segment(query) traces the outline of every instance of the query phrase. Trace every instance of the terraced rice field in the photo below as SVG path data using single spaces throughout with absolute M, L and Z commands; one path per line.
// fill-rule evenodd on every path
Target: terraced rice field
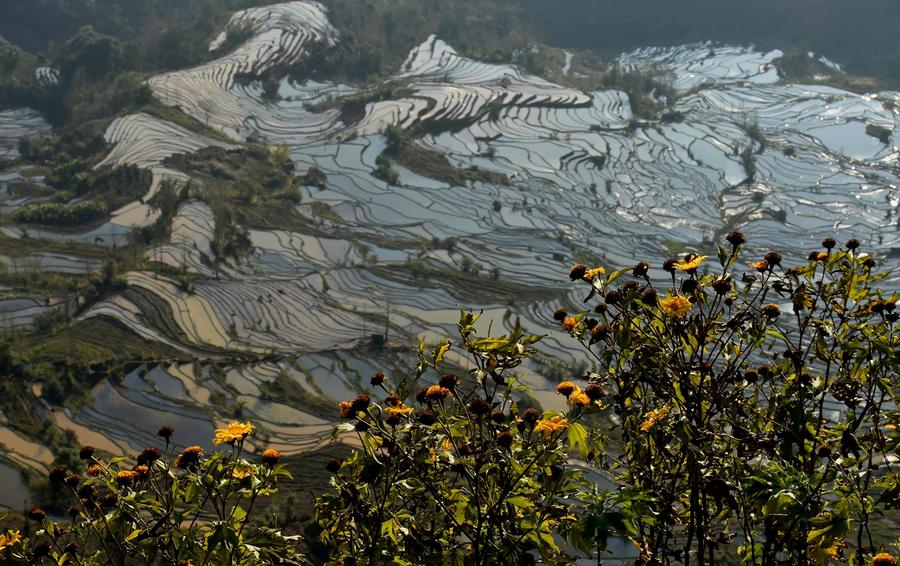
M 154 192 L 163 181 L 188 182 L 192 173 L 163 166 L 166 157 L 211 146 L 229 148 L 252 136 L 287 147 L 301 174 L 314 165 L 327 174 L 326 188 L 304 187 L 298 211 L 316 231 L 250 230 L 253 251 L 245 261 L 215 264 L 211 244 L 216 223 L 206 202 L 188 201 L 173 219 L 171 243 L 151 252 L 151 259 L 199 276 L 189 290 L 166 276 L 144 272 L 128 274 L 129 289 L 81 315 L 116 319 L 144 337 L 201 357 L 195 366 L 165 364 L 145 373 L 131 373 L 122 385 L 98 385 L 92 405 L 70 416 L 67 426 L 101 434 L 117 447 L 146 440 L 164 420 L 192 433 L 190 440 L 205 443 L 224 406 L 237 403 L 270 433 L 269 442 L 288 451 L 304 451 L 326 441 L 331 426 L 330 402 L 351 395 L 377 368 L 406 371 L 409 357 L 367 350 L 372 334 L 386 334 L 390 343 L 407 344 L 452 333 L 459 307 L 481 308 L 497 333 L 520 317 L 528 330 L 544 332 L 557 305 L 581 301 L 568 283 L 567 266 L 587 251 L 614 268 L 690 250 L 709 252 L 727 230 L 744 230 L 757 252 L 779 249 L 786 257 L 803 257 L 826 235 L 858 238 L 875 248 L 889 268 L 898 265 L 891 251 L 900 249 L 898 92 L 857 94 L 833 88 L 783 83 L 773 62 L 780 53 L 704 45 L 634 51 L 617 59 L 621 68 L 668 70 L 680 95 L 673 106 L 684 120 L 669 123 L 635 120 L 627 94 L 617 91 L 582 92 L 522 73 L 516 67 L 471 61 L 435 36 L 413 49 L 393 79 L 408 85 L 410 96 L 368 104 L 361 119 L 346 125 L 338 106 L 316 114 L 314 103 L 356 92 L 345 85 L 282 81 L 279 102 L 263 102 L 260 83 L 235 79 L 300 59 L 314 44 L 340 42 L 321 4 L 290 2 L 235 14 L 224 35 L 210 47 L 217 58 L 206 65 L 151 78 L 154 95 L 235 141 L 228 145 L 143 114 L 122 117 L 111 125 L 106 138 L 115 145 L 104 165 L 134 164 L 154 171 Z M 455 187 L 397 166 L 401 182 L 394 187 L 373 175 L 386 142 L 380 131 L 391 124 L 433 132 L 415 141 L 462 169 L 474 167 L 508 176 L 508 185 L 472 181 Z M 547 355 L 578 361 L 567 336 L 553 330 L 540 347 Z M 543 404 L 559 403 L 536 365 L 525 369 Z M 229 32 L 244 26 L 255 35 L 229 53 L 219 54 Z M 282 402 L 265 392 L 274 383 L 291 384 L 296 398 Z M 146 205 L 137 202 L 128 212 L 134 224 L 148 223 Z M 886 143 L 867 134 L 867 127 L 889 132 Z M 330 217 L 317 216 L 314 200 L 329 206 Z M 749 149 L 756 161 L 751 171 L 742 155 Z

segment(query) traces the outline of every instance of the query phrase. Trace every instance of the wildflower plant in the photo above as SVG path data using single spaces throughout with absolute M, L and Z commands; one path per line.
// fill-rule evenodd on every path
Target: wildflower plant
M 618 489 L 606 490 L 596 486 L 581 496 L 585 504 L 570 538 L 579 549 L 602 553 L 610 535 L 628 536 L 640 552 L 639 564 L 711 564 L 728 555 L 753 564 L 820 564 L 849 558 L 856 564 L 893 561 L 889 554 L 880 554 L 871 523 L 888 509 L 900 507 L 899 416 L 896 406 L 900 361 L 895 298 L 875 288 L 887 275 L 876 271 L 876 261 L 853 239 L 842 248 L 829 238 L 805 260 L 789 267 L 776 251 L 742 264 L 743 235 L 735 231 L 717 251 L 717 261 L 695 254 L 666 261 L 655 274 L 646 263 L 589 279 L 586 265 L 572 267 L 571 278 L 586 286 L 588 310 L 570 316 L 577 322 L 565 328 L 595 362 L 587 382 L 604 392 L 599 400 L 619 426 L 593 448 L 597 467 Z M 560 384 L 566 394 L 575 383 Z
M 52 516 L 38 507 L 27 515 L 38 526 L 30 537 L 21 536 L 18 531 L 0 535 L 0 554 L 6 563 L 53 564 L 300 564 L 296 540 L 267 525 L 255 505 L 277 492 L 277 479 L 291 476 L 279 462 L 280 454 L 269 448 L 259 458 L 249 459 L 244 452 L 245 440 L 255 429 L 251 423 L 232 423 L 215 432 L 214 443 L 228 447 L 208 455 L 197 445 L 178 450 L 172 441 L 174 430 L 165 426 L 158 432 L 162 448 L 148 447 L 135 458 L 119 457 L 106 461 L 91 447 L 82 448 L 80 454 L 86 465 L 85 478 L 59 466 L 50 472 L 50 480 L 70 491 L 72 504 L 67 519 Z
M 527 398 L 527 389 L 513 371 L 529 356 L 540 337 L 524 334 L 518 324 L 506 337 L 480 337 L 474 328 L 479 315 L 463 311 L 458 322 L 460 351 L 471 362 L 463 380 L 446 358 L 452 346 L 446 339 L 429 352 L 421 343 L 416 377 L 391 383 L 383 374 L 375 374 L 372 383 L 384 400 L 379 402 L 366 393 L 341 404 L 340 415 L 347 420 L 336 432 L 359 444 L 359 449 L 345 461 L 330 463 L 332 491 L 317 500 L 317 519 L 325 542 L 331 544 L 333 564 L 527 564 L 539 559 L 548 564 L 572 564 L 561 543 L 575 520 L 572 496 L 579 491 L 580 475 L 566 464 L 570 445 L 585 451 L 587 431 L 580 421 L 591 405 L 577 406 L 565 414 L 528 408 L 515 400 Z

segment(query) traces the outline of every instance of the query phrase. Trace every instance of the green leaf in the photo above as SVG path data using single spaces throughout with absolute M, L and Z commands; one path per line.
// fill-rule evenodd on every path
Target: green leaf
M 570 451 L 577 452 L 581 458 L 586 458 L 589 451 L 587 440 L 588 436 L 587 430 L 581 423 L 571 423 L 567 431 L 568 437 L 568 443 Z

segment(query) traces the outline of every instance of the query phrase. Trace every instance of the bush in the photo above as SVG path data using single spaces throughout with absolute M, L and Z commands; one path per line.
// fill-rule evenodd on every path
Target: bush
M 607 392 L 602 401 L 616 417 L 618 435 L 608 451 L 595 447 L 599 467 L 610 470 L 618 490 L 591 493 L 575 537 L 584 550 L 606 537 L 615 517 L 618 533 L 634 539 L 644 564 L 712 563 L 719 557 L 735 554 L 752 564 L 821 564 L 843 557 L 846 547 L 853 547 L 857 565 L 875 548 L 871 519 L 900 503 L 900 472 L 889 464 L 900 444 L 896 406 L 898 341 L 894 296 L 885 296 L 873 286 L 886 276 L 875 272 L 876 261 L 852 239 L 840 250 L 833 239 L 823 240 L 823 249 L 812 252 L 808 262 L 789 267 L 775 251 L 743 267 L 737 262 L 744 235 L 731 233 L 728 247 L 718 247 L 718 264 L 707 271 L 706 256 L 691 255 L 664 263 L 672 286 L 654 286 L 645 263 L 607 275 L 575 265 L 570 276 L 590 286 L 590 296 L 602 299 L 592 311 L 565 317 L 561 323 L 595 361 L 592 382 Z M 614 283 L 630 271 L 635 278 L 621 285 Z
M 564 414 L 521 407 L 513 398 L 525 389 L 511 371 L 533 352 L 532 346 L 540 337 L 524 334 L 517 325 L 508 336 L 480 338 L 473 329 L 478 315 L 462 312 L 458 324 L 462 349 L 472 358 L 471 384 L 467 385 L 452 372 L 444 357 L 451 344 L 445 340 L 429 353 L 420 345 L 420 361 L 414 379 L 390 384 L 378 373 L 372 383 L 388 396 L 381 404 L 363 394 L 341 405 L 341 416 L 349 420 L 336 431 L 357 437 L 363 447 L 346 461 L 331 463 L 333 491 L 317 499 L 317 514 L 324 541 L 334 547 L 331 564 L 529 564 L 539 554 L 546 564 L 571 564 L 553 534 L 567 532 L 574 519 L 567 496 L 576 492 L 580 478 L 566 466 L 567 442 L 583 448 L 586 429 L 578 423 L 581 413 L 569 419 Z M 438 384 L 424 381 L 425 375 L 433 375 Z
M 277 479 L 291 476 L 279 462 L 280 455 L 275 450 L 265 450 L 257 461 L 245 459 L 243 451 L 245 438 L 253 432 L 253 426 L 248 423 L 234 423 L 216 431 L 214 442 L 229 448 L 206 457 L 199 446 L 188 447 L 179 453 L 170 441 L 173 429 L 165 427 L 159 431 L 161 449 L 153 447 L 145 449 L 134 462 L 128 458 L 115 458 L 107 462 L 90 447 L 81 448 L 80 456 L 87 466 L 84 479 L 63 466 L 50 471 L 50 482 L 69 494 L 71 520 L 55 520 L 40 508 L 30 511 L 29 518 L 39 524 L 37 530 L 27 538 L 15 530 L 0 535 L 0 552 L 4 552 L 5 563 L 28 564 L 43 563 L 49 559 L 60 564 L 215 564 L 300 564 L 293 537 L 286 537 L 277 530 L 263 525 L 260 517 L 253 515 L 254 505 L 277 491 Z
M 695 254 L 665 261 L 662 286 L 646 262 L 607 274 L 603 267 L 573 266 L 570 277 L 589 286 L 591 310 L 571 314 L 560 308 L 553 316 L 594 361 L 590 371 L 559 383 L 556 391 L 567 398 L 567 412 L 521 410 L 526 390 L 512 372 L 531 353 L 536 338 L 516 330 L 503 338 L 478 338 L 474 333 L 475 314 L 460 316 L 460 346 L 473 360 L 465 380 L 454 377 L 443 358 L 451 345 L 445 340 L 427 355 L 423 344 L 415 378 L 388 386 L 378 374 L 372 382 L 387 395 L 382 403 L 365 394 L 341 404 L 342 416 L 351 420 L 337 431 L 357 435 L 362 448 L 346 462 L 334 463 L 333 491 L 317 500 L 318 518 L 336 564 L 525 563 L 572 564 L 561 545 L 602 558 L 610 536 L 627 537 L 639 550 L 638 564 L 702 564 L 740 560 L 752 564 L 825 564 L 832 560 L 894 565 L 888 554 L 872 555 L 890 539 L 878 538 L 874 522 L 888 510 L 900 507 L 900 474 L 895 465 L 900 444 L 900 412 L 896 409 L 899 338 L 895 299 L 875 287 L 886 275 L 875 272 L 876 262 L 851 239 L 842 250 L 830 238 L 804 262 L 789 267 L 776 251 L 743 267 L 738 261 L 745 237 L 735 231 L 717 251 L 718 266 Z M 583 479 L 578 467 L 591 467 L 614 486 L 609 490 Z M 421 381 L 433 372 L 437 386 Z

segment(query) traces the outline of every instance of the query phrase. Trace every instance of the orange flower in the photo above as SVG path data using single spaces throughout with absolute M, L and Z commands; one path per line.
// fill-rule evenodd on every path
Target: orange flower
M 872 564 L 874 566 L 897 566 L 897 560 L 893 556 L 886 552 L 882 552 L 874 556 Z
M 769 262 L 765 260 L 761 260 L 748 265 L 752 268 L 762 273 L 766 271 L 769 267 Z
M 645 432 L 650 430 L 657 424 L 666 418 L 670 410 L 668 405 L 663 405 L 662 407 L 649 411 L 645 415 L 645 421 L 641 423 L 640 430 Z
M 18 544 L 21 540 L 20 531 L 16 530 L 17 531 L 7 531 L 7 534 L 4 535 L 0 534 L 0 551 L 10 546 Z
M 663 312 L 672 317 L 676 318 L 685 316 L 692 309 L 692 303 L 687 299 L 679 296 L 675 296 L 660 300 L 659 305 Z
M 183 451 L 176 460 L 175 465 L 177 468 L 186 469 L 199 462 L 200 457 L 203 453 L 201 446 L 190 446 Z
M 279 451 L 271 448 L 264 451 L 261 455 L 261 460 L 266 464 L 270 466 L 276 465 L 280 460 L 281 455 Z
M 241 469 L 235 468 L 232 472 L 232 477 L 239 480 L 242 480 L 249 477 L 253 475 L 253 469 L 249 467 Z
M 426 390 L 425 395 L 425 399 L 428 401 L 441 401 L 446 398 L 452 394 L 448 388 L 442 387 L 438 385 L 432 385 Z
M 139 473 L 135 471 L 129 470 L 125 470 L 123 471 L 119 471 L 116 475 L 116 481 L 119 486 L 126 486 L 130 485 L 136 481 L 139 477 Z
M 535 433 L 542 433 L 545 439 L 550 439 L 554 433 L 566 430 L 569 426 L 569 421 L 563 417 L 558 415 L 549 419 L 544 419 L 537 422 L 534 429 Z
M 577 320 L 573 317 L 567 317 L 562 321 L 561 326 L 564 331 L 571 332 L 577 325 Z
M 691 272 L 696 270 L 699 266 L 708 256 L 700 256 L 693 254 L 688 254 L 685 258 L 673 265 L 673 268 L 680 271 Z
M 413 412 L 412 408 L 407 406 L 401 401 L 395 397 L 387 399 L 385 411 L 389 417 L 392 416 L 407 416 Z
M 88 467 L 86 472 L 88 476 L 93 477 L 98 476 L 102 471 L 102 467 L 98 464 L 93 464 Z
M 215 445 L 224 444 L 233 444 L 237 441 L 243 440 L 253 432 L 255 428 L 250 422 L 241 423 L 237 422 L 233 422 L 221 429 L 216 429 L 213 441 Z
M 570 409 L 576 406 L 580 406 L 585 409 L 590 407 L 592 403 L 591 399 L 587 394 L 577 388 L 568 399 L 568 405 Z

